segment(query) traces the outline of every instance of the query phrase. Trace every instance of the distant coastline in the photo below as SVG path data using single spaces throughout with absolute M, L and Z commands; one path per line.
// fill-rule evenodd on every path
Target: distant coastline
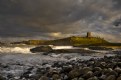
M 74 46 L 83 46 L 81 47 L 86 46 L 99 46 L 114 47 L 121 47 L 121 43 L 114 43 L 106 41 L 104 38 L 97 37 L 93 37 L 91 33 L 92 32 L 87 32 L 87 35 L 85 37 L 75 36 L 65 38 L 53 40 L 32 40 L 17 42 L 13 42 L 10 44 L 17 45 L 18 44 L 19 45 L 23 44 L 28 45 L 58 45 L 56 46 L 60 45 L 67 46 L 67 45 Z

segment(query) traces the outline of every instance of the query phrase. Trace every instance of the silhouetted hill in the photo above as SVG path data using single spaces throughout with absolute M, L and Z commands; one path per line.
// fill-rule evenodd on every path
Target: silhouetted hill
M 74 36 L 70 37 L 64 38 L 63 39 L 49 40 L 31 40 L 27 41 L 17 42 L 11 43 L 13 44 L 17 44 L 15 43 L 21 44 L 34 45 L 68 45 L 77 46 L 90 45 L 104 45 L 109 44 L 109 42 L 101 38 L 95 37 L 85 37 Z
M 83 37 L 73 36 L 71 37 L 61 39 L 53 40 L 48 41 L 47 44 L 56 45 L 71 45 L 75 46 L 86 45 L 101 44 L 103 44 L 110 43 L 105 40 L 101 38 L 96 37 L 92 37 L 88 38 L 89 37 Z
M 13 44 L 20 44 L 33 45 L 40 45 L 45 44 L 46 40 L 29 40 L 27 41 L 15 42 L 10 43 Z

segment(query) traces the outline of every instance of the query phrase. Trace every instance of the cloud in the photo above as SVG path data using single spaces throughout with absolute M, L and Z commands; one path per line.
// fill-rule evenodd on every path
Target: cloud
M 114 4 L 114 9 L 117 9 L 115 10 L 120 9 L 121 9 L 121 5 L 119 4 L 121 4 L 121 0 L 113 0 Z
M 118 19 L 121 17 L 121 13 L 120 9 L 121 9 L 120 5 L 121 1 L 119 0 L 94 0 L 48 0 L 0 0 L 0 36 L 5 38 L 10 37 L 8 38 L 15 37 L 19 38 L 22 37 L 26 38 L 30 37 L 37 38 L 36 36 L 40 37 L 41 38 L 45 37 L 46 38 L 51 38 L 56 37 L 58 36 L 53 33 L 59 33 L 58 35 L 61 37 L 68 36 L 74 34 L 78 34 L 78 35 L 86 33 L 87 31 L 94 32 L 100 32 L 107 35 L 113 35 L 108 37 L 117 36 L 121 36 L 120 32 L 121 28 L 120 26 L 116 27 L 113 23 Z M 118 37 L 117 40 L 115 37 L 115 41 L 117 41 Z

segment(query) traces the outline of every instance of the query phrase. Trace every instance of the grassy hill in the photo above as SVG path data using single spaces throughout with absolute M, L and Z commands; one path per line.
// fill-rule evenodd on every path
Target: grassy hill
M 85 45 L 90 45 L 99 44 L 103 44 L 110 43 L 105 40 L 101 38 L 95 37 L 89 37 L 91 38 L 85 37 L 77 37 L 73 36 L 75 37 L 71 37 L 71 40 L 74 46 Z
M 95 37 L 89 37 L 91 38 L 85 37 L 73 36 L 71 37 L 63 38 L 63 39 L 49 40 L 35 40 L 23 41 L 22 43 L 30 45 L 70 45 L 75 46 L 88 45 L 102 44 L 106 44 L 110 43 L 105 40 L 101 38 Z
M 21 44 L 34 45 L 40 45 L 45 44 L 46 40 L 29 40 L 27 41 L 15 42 L 10 43 L 13 44 Z
M 31 40 L 19 42 L 15 42 L 11 44 L 20 44 L 35 45 L 64 45 L 79 46 L 121 46 L 121 43 L 111 43 L 107 41 L 102 38 L 96 37 L 86 37 L 72 36 L 73 37 L 61 38 L 63 39 L 49 40 Z
M 110 43 L 105 40 L 100 38 L 94 37 L 89 38 L 85 37 L 72 36 L 74 37 L 70 37 L 62 39 L 54 40 L 49 42 L 50 44 L 57 45 L 71 45 L 76 46 L 89 45 L 99 44 L 103 44 Z

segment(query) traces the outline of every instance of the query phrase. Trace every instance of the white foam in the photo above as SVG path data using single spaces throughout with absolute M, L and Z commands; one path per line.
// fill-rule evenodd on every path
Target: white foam
M 30 51 L 30 47 L 0 47 L 0 53 L 32 53 Z
M 73 49 L 73 46 L 51 46 L 53 45 L 49 46 L 53 48 L 51 49 L 56 49 L 54 50 L 59 49 Z

